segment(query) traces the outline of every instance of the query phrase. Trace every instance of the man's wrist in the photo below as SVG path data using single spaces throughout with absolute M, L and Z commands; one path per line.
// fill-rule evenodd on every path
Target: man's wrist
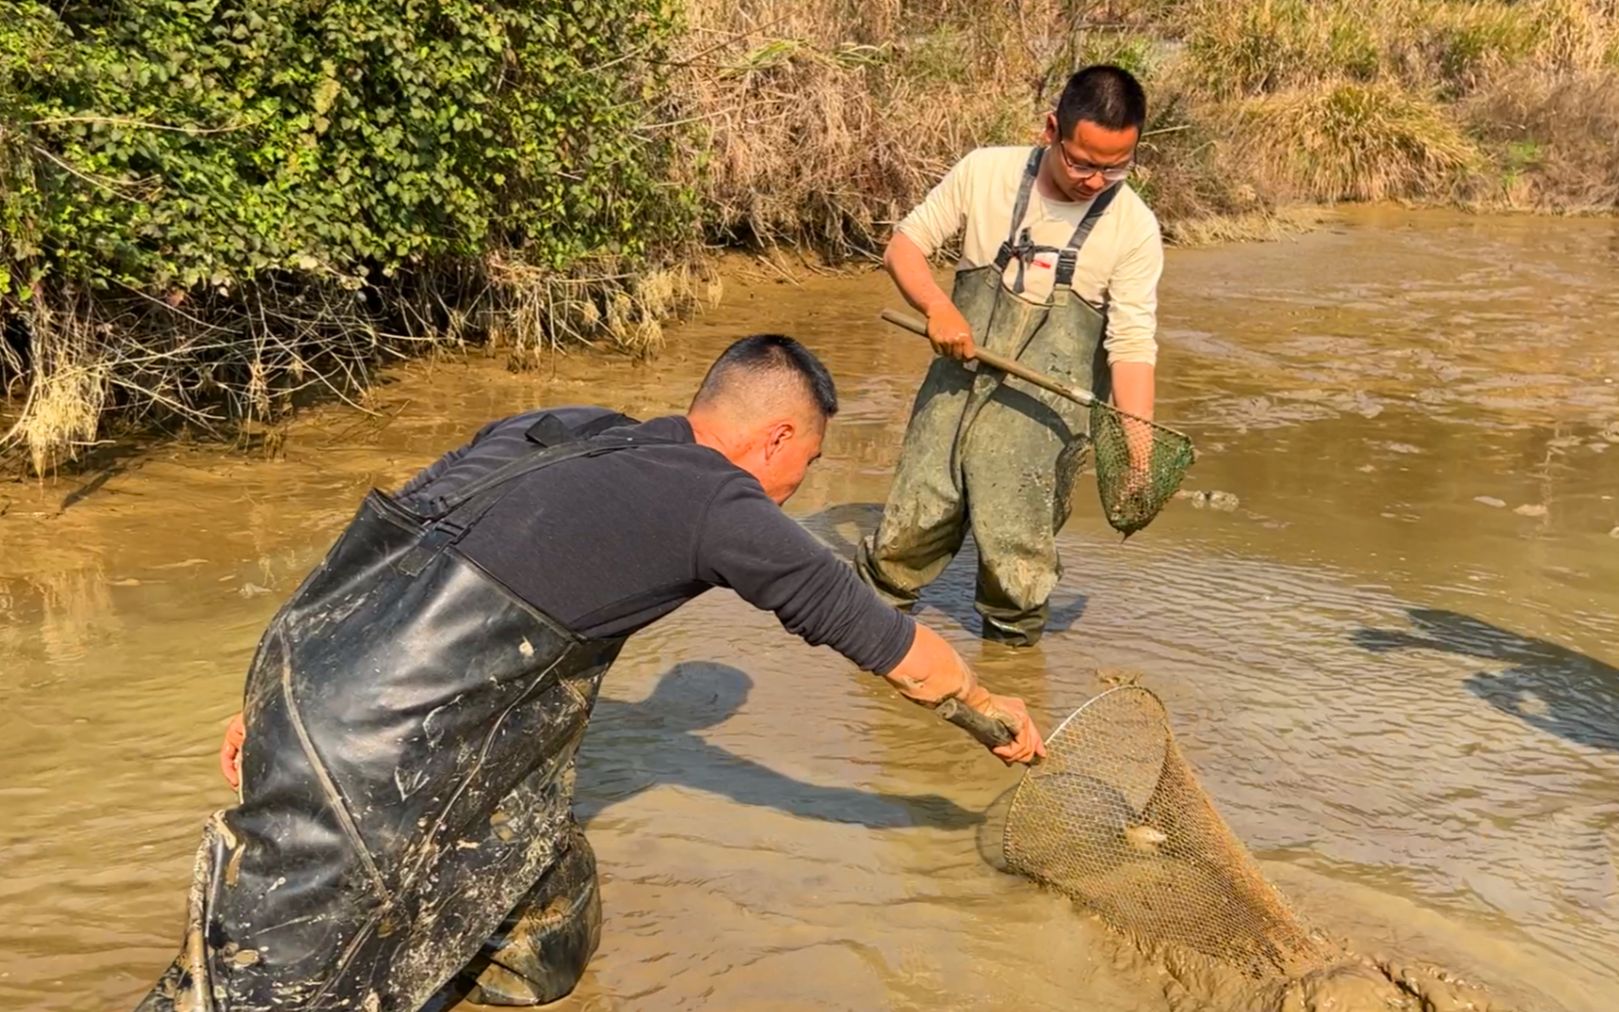
M 972 710 L 983 712 L 988 709 L 991 699 L 991 693 L 980 684 L 975 677 L 969 673 L 962 687 L 956 695 L 957 699 Z
M 933 293 L 928 293 L 922 301 L 921 309 L 925 316 L 930 319 L 947 307 L 953 307 L 953 303 L 947 294 L 941 291 L 937 291 Z

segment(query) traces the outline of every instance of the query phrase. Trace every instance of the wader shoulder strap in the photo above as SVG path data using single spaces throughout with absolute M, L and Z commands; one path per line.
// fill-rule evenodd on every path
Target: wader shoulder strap
M 528 455 L 519 457 L 441 500 L 443 507 L 438 516 L 449 516 L 483 493 L 534 471 L 568 459 L 608 452 L 621 448 L 668 442 L 627 434 L 594 433 L 595 423 L 588 423 L 575 432 L 575 437 L 557 445 L 545 445 Z
M 1034 146 L 1027 160 L 1009 225 L 1007 237 L 1000 246 L 995 259 L 995 267 L 1002 273 L 1019 251 L 1019 231 L 1026 213 L 1032 188 L 1037 175 L 1043 148 Z M 1022 245 L 1027 245 L 1027 235 L 1025 235 Z
M 1105 189 L 1094 198 L 1067 245 L 1059 254 L 1055 277 L 1055 291 L 1071 286 L 1079 252 L 1094 226 L 1116 196 L 1118 189 L 1116 185 Z
M 1023 266 L 1028 258 L 1039 252 L 1058 252 L 1055 272 L 1053 290 L 1058 291 L 1071 286 L 1080 250 L 1096 223 L 1116 197 L 1118 186 L 1110 186 L 1096 196 L 1077 226 L 1067 245 L 1060 250 L 1050 247 L 1035 245 L 1031 240 L 1028 230 L 1021 227 L 1044 148 L 1035 147 L 1031 152 L 1020 186 L 1007 239 L 1000 246 L 995 261 L 996 269 L 1002 274 L 1014 258 L 1019 262 L 1019 269 L 1012 288 L 1015 293 L 1021 293 L 1025 288 Z
M 668 442 L 624 433 L 605 433 L 545 448 L 510 462 L 445 500 L 443 511 L 425 527 L 416 544 L 397 562 L 397 568 L 408 577 L 418 575 L 430 561 L 446 548 L 458 542 L 476 522 L 506 494 L 512 481 L 550 466 L 569 460 L 643 446 L 664 444 Z

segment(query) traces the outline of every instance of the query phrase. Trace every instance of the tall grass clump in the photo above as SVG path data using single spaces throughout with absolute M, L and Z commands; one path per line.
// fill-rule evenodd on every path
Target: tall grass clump
M 699 127 L 689 164 L 715 239 L 745 243 L 800 242 L 837 254 L 875 249 L 891 224 L 972 145 L 1031 141 L 1038 84 L 1047 64 L 1031 47 L 1050 41 L 1028 32 L 1014 10 L 1004 5 L 851 3 L 835 0 L 756 2 L 748 0 L 688 0 L 688 33 L 679 89 Z M 1041 22 L 1057 15 L 1057 0 L 1035 0 L 1024 13 Z
M 1347 82 L 1271 96 L 1245 104 L 1243 130 L 1257 152 L 1266 178 L 1303 199 L 1326 202 L 1371 201 L 1439 193 L 1459 186 L 1465 174 L 1479 163 L 1478 150 L 1436 103 L 1391 84 Z
M 690 24 L 688 93 L 701 126 L 695 185 L 709 210 L 710 236 L 721 241 L 803 242 L 840 254 L 875 251 L 890 227 L 967 149 L 984 144 L 1030 142 L 1070 70 L 1090 62 L 1115 62 L 1144 78 L 1153 109 L 1133 183 L 1149 199 L 1173 240 L 1268 234 L 1287 220 L 1287 202 L 1383 199 L 1496 202 L 1526 190 L 1497 185 L 1503 171 L 1530 176 L 1590 158 L 1525 158 L 1528 142 L 1479 128 L 1483 108 L 1508 108 L 1490 97 L 1529 71 L 1544 78 L 1591 73 L 1619 43 L 1613 4 L 1598 0 L 1133 0 L 1085 6 L 1038 0 L 1015 6 L 939 0 L 918 3 L 760 0 L 687 0 Z
M 1183 11 L 1191 80 L 1202 94 L 1217 100 L 1256 96 L 1338 78 L 1373 79 L 1380 71 L 1382 55 L 1371 19 L 1344 4 L 1311 0 L 1263 0 L 1257 3 L 1240 0 L 1198 0 Z
M 1482 84 L 1490 75 L 1530 62 L 1550 36 L 1551 26 L 1537 15 L 1536 5 L 1509 5 L 1497 3 L 1445 4 L 1428 18 L 1426 40 L 1410 49 L 1404 69 L 1406 77 L 1438 76 L 1438 85 L 1450 94 L 1467 93 Z
M 976 146 L 1033 143 L 1068 74 L 1088 62 L 1114 62 L 1143 77 L 1152 93 L 1152 112 L 1137 179 L 1166 221 L 1206 221 L 1222 215 L 1264 215 L 1270 209 L 1258 191 L 1216 161 L 1216 137 L 1197 120 L 1169 41 L 1149 31 L 1151 19 L 1174 3 L 1119 3 L 1116 9 L 1037 0 L 1015 6 L 951 0 L 907 4 L 829 0 L 689 0 L 692 29 L 684 94 L 693 97 L 691 117 L 700 121 L 696 185 L 710 214 L 711 238 L 726 242 L 801 242 L 838 255 L 876 253 L 892 227 L 962 155 Z M 712 40 L 730 40 L 718 53 Z
M 1253 152 L 1254 186 L 1275 200 L 1298 199 L 1315 201 L 1399 199 L 1542 207 L 1601 207 L 1606 150 L 1605 115 L 1612 99 L 1601 82 L 1619 47 L 1619 8 L 1606 0 L 1262 0 L 1187 0 L 1160 11 L 1160 29 L 1184 41 L 1184 58 L 1177 77 L 1192 108 L 1190 119 L 1237 150 Z M 1552 130 L 1550 116 L 1569 118 L 1572 93 L 1596 102 L 1571 131 Z
M 1493 173 L 1480 183 L 1482 201 L 1555 212 L 1612 212 L 1619 204 L 1619 69 L 1605 69 L 1565 75 L 1526 70 L 1500 79 L 1464 104 L 1462 111 L 1471 129 L 1492 151 Z
M 1387 80 L 1438 90 L 1466 90 L 1498 70 L 1531 64 L 1547 70 L 1586 70 L 1602 62 L 1613 49 L 1618 11 L 1609 0 L 1182 0 L 1159 9 L 1158 31 L 1183 39 L 1190 57 L 1189 76 L 1203 94 L 1217 98 L 1267 94 L 1333 80 Z

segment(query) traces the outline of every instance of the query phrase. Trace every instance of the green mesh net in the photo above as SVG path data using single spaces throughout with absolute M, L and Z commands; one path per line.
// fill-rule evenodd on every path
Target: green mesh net
M 1098 399 L 1091 404 L 1091 433 L 1096 477 L 1101 506 L 1110 526 L 1128 536 L 1147 526 L 1174 495 L 1196 457 L 1192 441 L 1182 432 L 1124 414 Z
M 1192 441 L 1183 433 L 1127 414 L 1093 397 L 1090 391 L 1072 388 L 1015 361 L 978 349 L 977 360 L 1031 384 L 1090 407 L 1090 448 L 1094 453 L 1096 478 L 1103 511 L 1110 525 L 1127 537 L 1147 526 L 1178 489 L 1196 456 Z M 1088 442 L 1082 438 L 1070 441 L 1056 460 L 1059 487 L 1068 490 L 1056 519 L 1059 526 L 1066 517 L 1075 478 L 1083 464 Z M 928 335 L 925 321 L 887 308 L 879 315 L 886 321 L 920 336 Z

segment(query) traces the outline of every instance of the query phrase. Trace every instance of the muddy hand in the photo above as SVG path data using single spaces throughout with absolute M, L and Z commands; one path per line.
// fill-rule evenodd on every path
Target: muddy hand
M 960 312 L 953 304 L 947 302 L 934 309 L 927 317 L 927 337 L 938 354 L 964 361 L 973 358 L 975 348 L 970 327 Z
M 229 719 L 219 755 L 221 771 L 228 784 L 234 789 L 239 789 L 241 781 L 241 751 L 245 736 L 245 726 L 242 714 L 238 712 Z
M 1017 729 L 1013 742 L 992 748 L 991 752 L 1008 765 L 1015 763 L 1036 764 L 1046 753 L 1042 735 L 1032 719 L 1023 700 L 1016 697 L 990 694 L 989 704 L 984 711 L 986 715 L 996 719 L 1005 727 Z
M 1016 761 L 1036 766 L 1045 754 L 1043 741 L 1022 700 L 1015 697 L 998 696 L 982 691 L 977 707 L 971 706 L 959 699 L 947 699 L 937 707 L 940 716 L 966 731 L 1009 766 Z

